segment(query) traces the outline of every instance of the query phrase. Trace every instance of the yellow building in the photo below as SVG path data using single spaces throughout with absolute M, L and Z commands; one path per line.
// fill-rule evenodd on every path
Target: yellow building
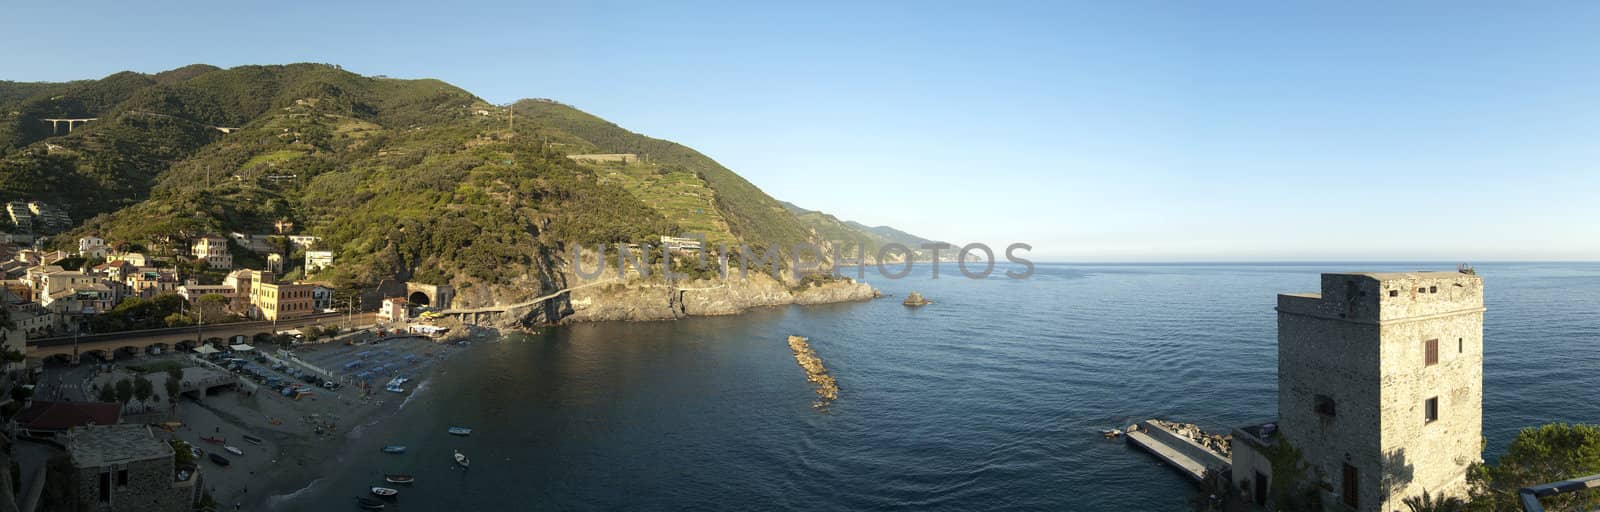
M 314 313 L 313 294 L 314 285 L 306 284 L 277 283 L 274 274 L 269 271 L 252 271 L 247 271 L 250 279 L 249 292 L 251 317 L 266 320 L 276 320 L 282 318 L 294 318 Z

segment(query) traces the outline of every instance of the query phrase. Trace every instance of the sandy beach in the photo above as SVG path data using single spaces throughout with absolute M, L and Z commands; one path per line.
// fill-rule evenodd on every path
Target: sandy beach
M 458 346 L 425 338 L 409 337 L 362 345 L 335 343 L 297 347 L 296 356 L 310 367 L 329 369 L 340 386 L 336 391 L 320 387 L 295 399 L 256 382 L 256 378 L 242 375 L 238 389 L 217 391 L 198 399 L 187 395 L 178 403 L 176 412 L 183 425 L 164 435 L 190 443 L 208 454 L 215 452 L 229 459 L 229 466 L 221 466 L 203 456 L 199 460 L 204 486 L 223 510 L 266 510 L 273 496 L 286 495 L 307 487 L 326 472 L 338 470 L 323 465 L 343 449 L 350 431 L 379 420 L 395 411 L 418 383 L 424 382 Z M 385 391 L 383 385 L 396 374 L 411 379 L 404 394 Z M 113 382 L 124 375 L 116 372 L 97 378 L 95 382 Z M 151 372 L 148 376 L 160 390 L 164 377 Z M 263 373 L 289 380 L 289 375 L 272 369 Z M 226 452 L 224 446 L 237 447 L 244 455 Z M 261 440 L 257 443 L 244 440 L 245 434 Z M 221 442 L 206 441 L 201 438 L 221 438 Z M 272 362 L 256 365 L 270 369 Z

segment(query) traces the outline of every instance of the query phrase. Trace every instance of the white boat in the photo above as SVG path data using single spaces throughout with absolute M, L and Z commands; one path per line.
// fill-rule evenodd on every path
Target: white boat
M 371 487 L 370 492 L 374 495 L 382 497 L 392 497 L 397 495 L 399 491 L 391 488 L 379 487 L 373 486 L 375 487 Z
M 469 467 L 470 463 L 468 457 L 459 451 L 454 451 L 454 459 L 456 463 L 460 465 L 464 468 Z
M 243 455 L 243 451 L 238 448 L 230 445 L 231 446 L 224 446 L 225 450 L 236 455 Z
M 462 436 L 466 436 L 472 434 L 472 429 L 466 427 L 455 426 L 447 428 L 447 433 L 454 435 Z
M 390 385 L 385 387 L 385 391 L 396 393 L 403 393 L 406 391 L 398 385 Z

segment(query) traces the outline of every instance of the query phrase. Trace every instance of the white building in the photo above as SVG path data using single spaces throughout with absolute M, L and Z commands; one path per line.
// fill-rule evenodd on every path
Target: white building
M 105 259 L 108 252 L 108 248 L 104 239 L 92 236 L 88 236 L 79 239 L 78 248 L 78 255 L 87 258 L 92 258 Z
M 231 254 L 228 249 L 228 239 L 218 236 L 206 236 L 197 240 L 192 247 L 192 254 L 197 259 L 204 260 L 209 268 L 224 270 L 231 269 L 233 265 Z
M 307 251 L 305 255 L 305 272 L 307 275 L 318 272 L 333 265 L 334 261 L 334 253 L 331 251 Z

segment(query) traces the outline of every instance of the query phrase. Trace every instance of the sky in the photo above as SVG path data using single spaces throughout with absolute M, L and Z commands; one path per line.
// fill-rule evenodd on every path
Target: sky
M 96 78 L 123 70 L 155 72 L 197 62 L 219 66 L 325 61 L 362 74 L 443 79 L 498 104 L 529 97 L 554 98 L 641 133 L 686 144 L 720 161 L 776 198 L 872 225 L 885 225 L 950 242 L 1029 243 L 1036 261 L 1600 260 L 1600 86 L 1600 4 L 1590 2 L 1142 2 L 634 2 L 159 2 L 153 3 L 84 1 L 17 3 L 0 20 L 0 80 L 49 81 Z

